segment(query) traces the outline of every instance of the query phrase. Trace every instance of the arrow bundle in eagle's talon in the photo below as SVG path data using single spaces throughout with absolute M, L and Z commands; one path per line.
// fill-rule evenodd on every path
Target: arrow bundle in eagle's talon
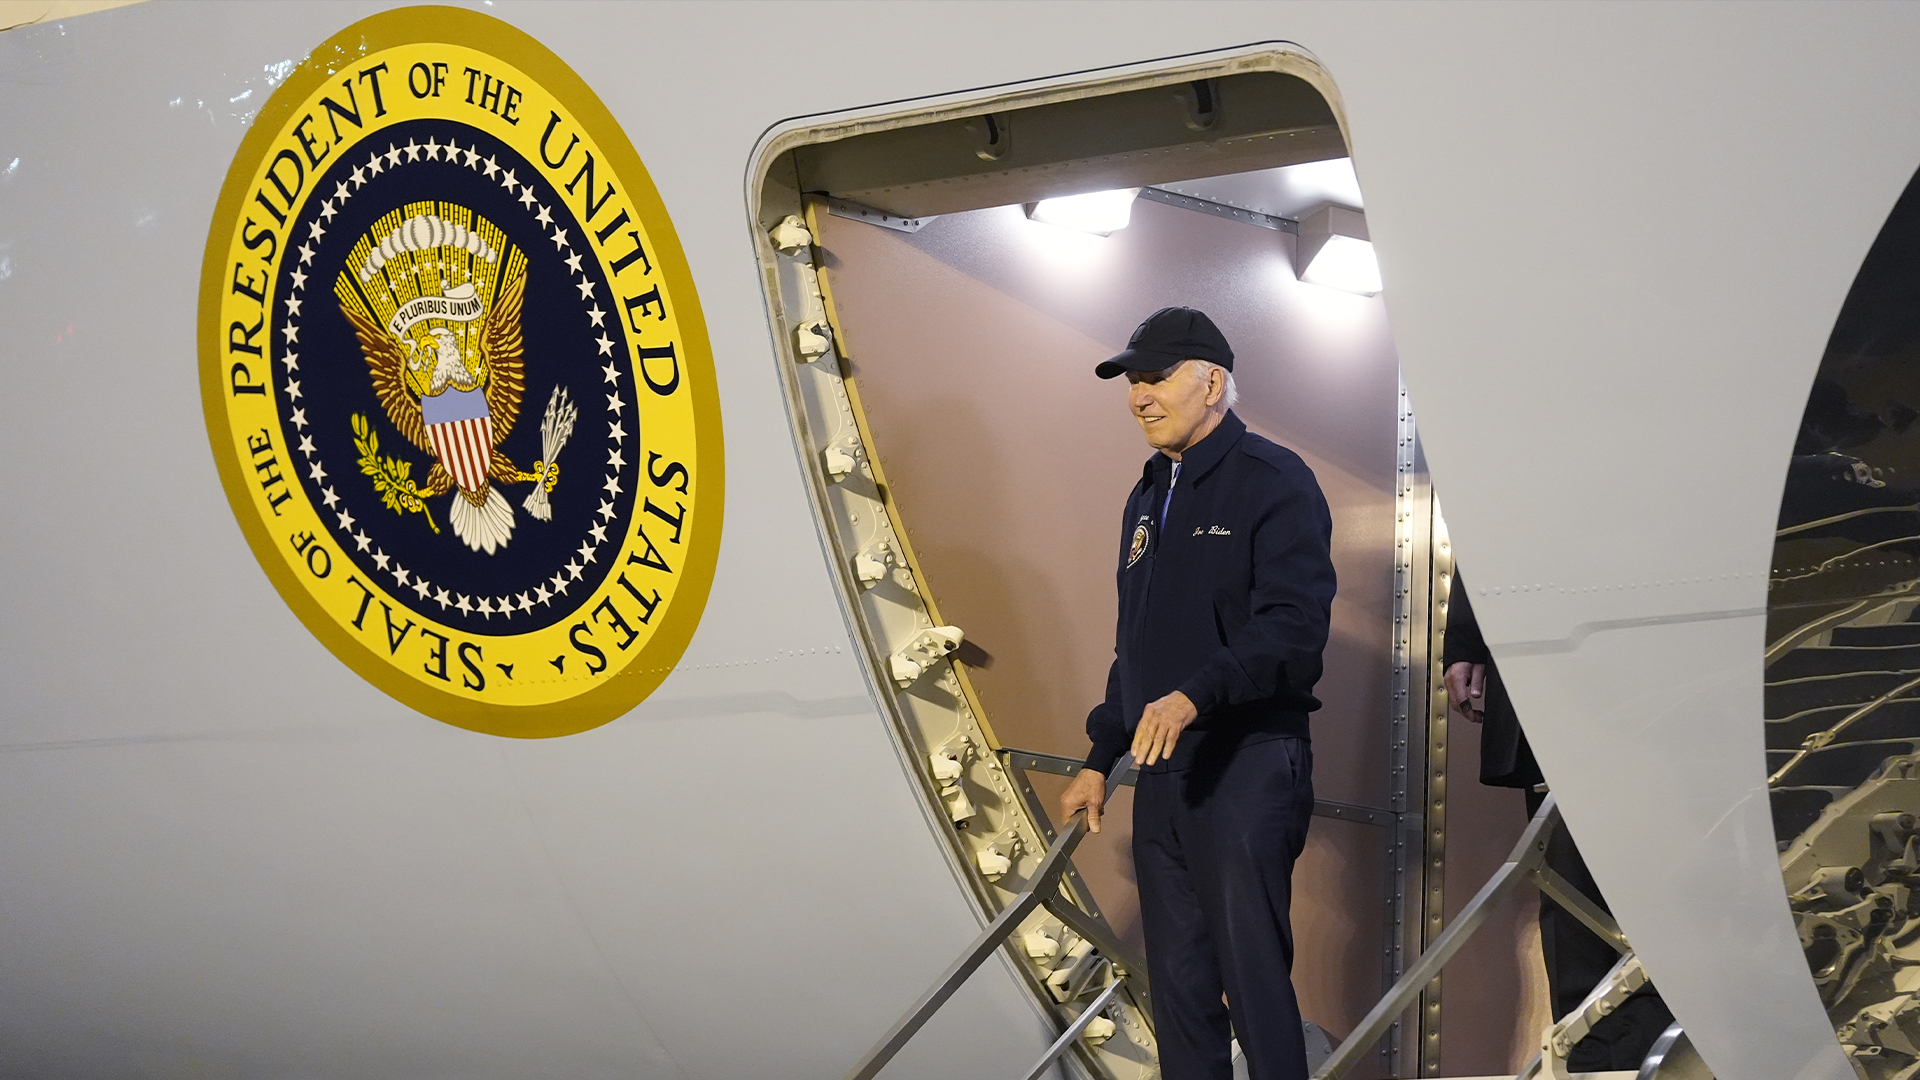
M 557 457 L 569 438 L 577 418 L 577 408 L 571 401 L 564 387 L 556 386 L 549 400 L 542 426 L 542 459 L 536 467 L 534 488 L 523 503 L 523 508 L 537 520 L 551 520 L 551 511 L 548 494 L 557 479 L 558 472 Z

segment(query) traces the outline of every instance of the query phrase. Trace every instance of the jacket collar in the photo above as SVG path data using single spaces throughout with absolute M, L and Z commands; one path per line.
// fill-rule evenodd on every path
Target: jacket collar
M 1229 409 L 1214 430 L 1183 454 L 1181 472 L 1188 482 L 1198 482 L 1213 470 L 1240 440 L 1247 430 L 1246 425 Z M 1157 452 L 1147 460 L 1142 476 L 1150 482 L 1154 482 L 1170 473 L 1173 462 L 1164 452 Z

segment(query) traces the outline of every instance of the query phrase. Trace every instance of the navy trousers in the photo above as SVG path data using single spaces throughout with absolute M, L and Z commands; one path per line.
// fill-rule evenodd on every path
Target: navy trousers
M 1164 1080 L 1231 1080 L 1230 1039 L 1237 1035 L 1254 1080 L 1305 1080 L 1307 1073 L 1301 1019 L 1290 974 L 1294 946 L 1290 927 L 1291 871 L 1303 847 L 1313 805 L 1310 743 L 1303 738 L 1281 738 L 1244 745 L 1224 753 L 1200 753 L 1193 768 L 1140 774 L 1135 794 L 1133 848 L 1148 958 L 1155 1031 Z

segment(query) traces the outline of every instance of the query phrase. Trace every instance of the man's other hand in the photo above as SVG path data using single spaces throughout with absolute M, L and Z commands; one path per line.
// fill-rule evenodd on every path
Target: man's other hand
M 1451 704 L 1477 724 L 1484 720 L 1484 692 L 1486 665 L 1458 662 L 1446 668 L 1443 680 Z
M 1061 796 L 1061 820 L 1067 822 L 1076 811 L 1084 808 L 1086 812 L 1090 832 L 1097 833 L 1101 831 L 1101 819 L 1106 792 L 1105 777 L 1092 769 L 1082 769 Z
M 1150 766 L 1161 760 L 1170 758 L 1180 733 L 1198 717 L 1197 709 L 1188 697 L 1178 690 L 1147 705 L 1144 710 L 1132 746 L 1132 754 L 1140 767 Z

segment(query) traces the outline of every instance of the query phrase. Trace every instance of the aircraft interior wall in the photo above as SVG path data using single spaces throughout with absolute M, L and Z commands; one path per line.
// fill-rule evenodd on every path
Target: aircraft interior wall
M 1208 311 L 1234 344 L 1239 415 L 1254 429 L 1299 452 L 1314 470 L 1333 510 L 1339 592 L 1313 726 L 1317 796 L 1376 808 L 1388 802 L 1398 364 L 1382 300 L 1297 281 L 1294 234 L 1140 198 L 1126 227 L 1104 237 L 1030 220 L 1018 204 L 938 216 L 911 233 L 831 214 L 817 216 L 847 356 L 894 497 L 943 614 L 968 631 L 970 677 L 1002 746 L 1075 757 L 1085 753 L 1084 714 L 1102 696 L 1113 646 L 1115 511 L 1149 452 L 1126 409 L 1124 381 L 1097 381 L 1091 368 L 1119 348 L 1140 318 L 1160 306 L 1183 303 Z M 1319 816 L 1296 874 L 1297 981 L 1306 1016 L 1342 1037 L 1378 999 L 1387 880 L 1382 827 Z M 1444 1075 L 1486 1075 L 1522 1065 L 1535 1048 L 1545 1006 L 1521 994 L 1538 956 L 1532 901 L 1512 900 L 1450 970 L 1441 1041 Z M 1462 721 L 1449 768 L 1448 905 L 1455 912 L 1506 856 L 1526 819 L 1517 791 L 1478 788 L 1475 732 Z M 1075 858 L 1109 921 L 1130 941 L 1140 942 L 1128 841 L 1130 797 L 1122 794 L 1103 834 L 1083 844 Z M 1035 772 L 1032 782 L 1049 806 L 1066 779 Z M 1230 190 L 1235 177 L 1172 185 L 1186 192 Z M 1291 172 L 1341 173 L 1346 161 L 1294 166 Z

